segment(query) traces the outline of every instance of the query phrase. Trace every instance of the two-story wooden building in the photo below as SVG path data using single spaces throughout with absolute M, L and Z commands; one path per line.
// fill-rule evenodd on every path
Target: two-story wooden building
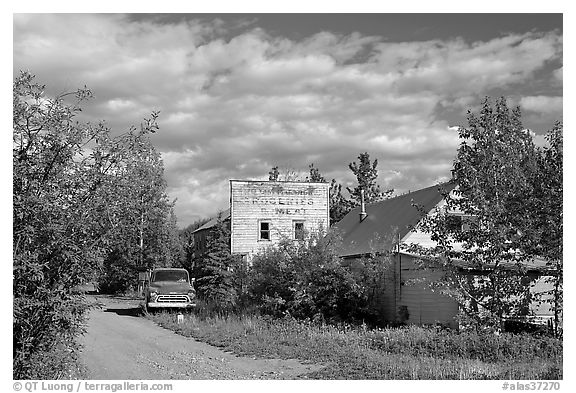
M 197 251 L 201 253 L 206 250 L 207 235 L 220 219 L 229 225 L 231 236 L 230 243 L 231 253 L 245 256 L 249 260 L 251 256 L 267 247 L 276 244 L 283 239 L 303 240 L 307 233 L 327 230 L 329 223 L 329 183 L 273 181 L 230 180 L 230 208 L 200 227 L 193 233 Z

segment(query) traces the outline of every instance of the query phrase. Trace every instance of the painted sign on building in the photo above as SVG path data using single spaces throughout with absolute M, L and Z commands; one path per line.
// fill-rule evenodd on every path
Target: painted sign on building
M 231 252 L 237 254 L 249 255 L 278 242 L 282 239 L 302 240 L 306 234 L 327 229 L 329 224 L 329 183 L 324 183 L 230 180 Z

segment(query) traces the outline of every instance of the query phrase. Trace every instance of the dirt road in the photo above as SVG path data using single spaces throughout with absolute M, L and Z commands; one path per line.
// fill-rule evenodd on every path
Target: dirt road
M 139 315 L 138 301 L 130 301 L 98 296 L 91 299 L 102 306 L 90 312 L 87 333 L 82 339 L 84 346 L 81 358 L 89 373 L 88 378 L 109 380 L 118 379 L 142 380 L 149 379 L 177 379 L 181 380 L 196 379 L 293 379 L 319 368 L 315 365 L 304 365 L 295 360 L 263 359 L 236 356 L 204 343 L 178 335 L 171 331 L 160 327 L 151 321 Z

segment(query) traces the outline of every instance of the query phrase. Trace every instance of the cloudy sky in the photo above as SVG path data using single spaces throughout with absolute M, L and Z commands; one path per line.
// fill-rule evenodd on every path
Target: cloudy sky
M 228 206 L 230 179 L 266 179 L 271 166 L 305 172 L 311 162 L 329 179 L 334 178 L 345 185 L 353 185 L 354 179 L 347 165 L 365 151 L 378 160 L 379 182 L 383 188 L 393 188 L 399 193 L 429 186 L 448 177 L 458 143 L 456 127 L 466 123 L 467 109 L 475 110 L 484 96 L 506 96 L 511 104 L 521 106 L 525 126 L 531 129 L 540 144 L 543 133 L 562 117 L 563 31 L 561 14 L 148 14 L 15 14 L 13 18 L 13 71 L 30 70 L 47 88 L 47 94 L 56 94 L 88 85 L 96 97 L 83 108 L 85 121 L 105 120 L 116 134 L 158 109 L 160 130 L 152 139 L 163 156 L 169 195 L 177 200 L 175 209 L 181 228 Z

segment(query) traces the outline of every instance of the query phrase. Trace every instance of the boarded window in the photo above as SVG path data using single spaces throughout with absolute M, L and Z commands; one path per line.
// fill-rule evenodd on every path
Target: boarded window
M 269 222 L 261 221 L 259 224 L 259 240 L 270 240 L 270 224 Z
M 305 239 L 304 222 L 302 221 L 294 221 L 294 239 L 297 240 L 303 240 Z

